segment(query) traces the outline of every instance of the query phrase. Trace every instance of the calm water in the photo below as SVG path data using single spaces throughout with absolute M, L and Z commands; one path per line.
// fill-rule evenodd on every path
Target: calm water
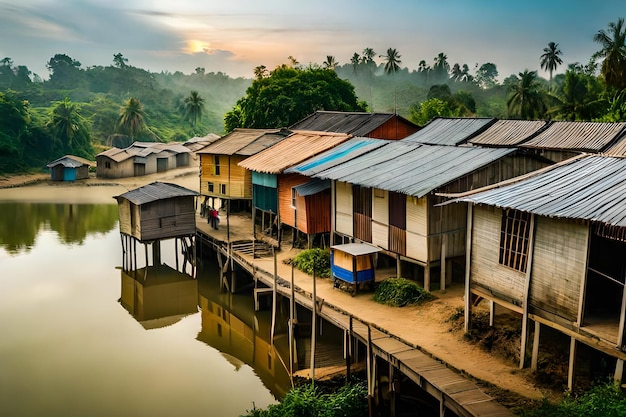
M 214 267 L 200 271 L 197 280 L 175 270 L 174 241 L 163 242 L 162 257 L 169 268 L 141 270 L 136 275 L 122 272 L 121 241 L 117 224 L 117 205 L 95 205 L 33 204 L 0 202 L 0 416 L 237 416 L 255 407 L 267 407 L 290 386 L 278 355 L 269 343 L 267 312 L 255 313 L 251 297 L 220 294 Z M 139 247 L 139 266 L 142 267 L 143 248 Z

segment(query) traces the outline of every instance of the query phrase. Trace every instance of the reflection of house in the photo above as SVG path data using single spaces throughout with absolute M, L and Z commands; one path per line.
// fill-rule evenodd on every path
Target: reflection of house
M 147 329 L 167 326 L 179 321 L 182 317 L 198 312 L 198 290 L 197 281 L 192 277 L 163 264 L 156 266 L 150 266 L 133 271 L 121 271 L 121 294 L 120 301 L 123 307 L 128 310 L 143 327 Z
M 52 181 L 71 181 L 89 178 L 89 168 L 95 166 L 94 162 L 87 160 L 83 158 L 71 155 L 66 155 L 58 159 L 47 164 L 47 167 L 51 169 L 51 177 Z
M 285 170 L 307 159 L 330 149 L 348 140 L 350 136 L 346 134 L 325 132 L 294 131 L 291 135 L 279 143 L 240 162 L 240 166 L 252 172 L 252 182 L 254 186 L 253 210 L 277 213 L 276 224 L 289 226 L 296 230 L 304 233 L 310 238 L 316 234 L 330 232 L 330 184 L 324 181 L 314 180 L 298 173 L 286 174 Z
M 626 353 L 626 257 L 626 159 L 583 155 L 504 183 L 461 195 L 446 206 L 455 206 L 454 202 L 469 202 L 468 239 L 471 243 L 466 255 L 469 262 L 466 272 L 466 330 L 470 327 L 470 311 L 480 297 L 520 315 L 522 321 L 521 366 L 524 362 L 529 324 L 534 321 L 531 367 L 537 370 L 541 335 L 554 329 L 568 337 L 561 347 L 570 354 L 568 386 L 573 387 L 578 353 L 582 352 L 608 367 L 604 377 L 615 370 L 615 379 L 621 381 Z M 587 372 L 594 372 L 594 365 L 586 365 Z
M 514 149 L 424 145 L 402 141 L 389 141 L 364 153 L 355 150 L 354 155 L 338 147 L 292 168 L 288 172 L 300 172 L 304 175 L 332 180 L 332 244 L 355 241 L 369 242 L 383 249 L 382 253 L 395 261 L 398 276 L 416 279 L 423 270 L 424 286 L 429 291 L 431 268 L 440 267 L 441 288 L 445 287 L 444 277 L 449 281 L 453 258 L 462 259 L 465 253 L 466 206 L 435 207 L 442 199 L 434 194 L 443 190 L 461 192 L 504 180 L 546 166 L 546 162 L 522 154 Z
M 345 133 L 354 136 L 392 140 L 401 139 L 419 130 L 419 126 L 397 114 L 391 113 L 340 112 L 336 111 L 318 111 L 308 116 L 290 127 L 291 130 L 321 131 L 324 132 Z
M 229 201 L 238 200 L 252 200 L 252 182 L 250 172 L 239 166 L 238 163 L 246 158 L 259 152 L 271 146 L 285 138 L 290 132 L 279 129 L 248 129 L 238 128 L 223 137 L 197 152 L 200 157 L 200 194 L 205 196 L 205 200 L 211 199 L 210 206 L 216 207 L 216 199 Z
M 189 166 L 190 162 L 190 149 L 180 144 L 175 143 L 139 142 L 134 142 L 130 147 L 122 149 L 116 148 L 112 148 L 106 151 L 102 152 L 96 156 L 97 168 L 97 177 L 104 178 L 118 178 L 147 175 L 159 172 L 164 172 L 170 169 Z

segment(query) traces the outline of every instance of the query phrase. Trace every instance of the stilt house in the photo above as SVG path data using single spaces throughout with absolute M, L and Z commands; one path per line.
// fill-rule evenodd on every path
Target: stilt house
M 441 275 L 440 288 L 444 288 L 451 278 L 452 260 L 462 260 L 465 254 L 466 206 L 435 207 L 442 199 L 434 194 L 446 190 L 466 191 L 516 176 L 545 166 L 547 162 L 524 155 L 512 148 L 486 148 L 432 145 L 424 145 L 403 140 L 390 141 L 367 152 L 353 157 L 337 148 L 291 168 L 290 172 L 332 181 L 332 196 L 331 243 L 368 242 L 382 248 L 381 254 L 387 255 L 397 268 L 397 276 L 415 279 L 423 277 L 425 289 L 430 290 L 431 269 L 438 267 Z
M 404 138 L 418 131 L 420 127 L 399 115 L 394 113 L 339 112 L 337 111 L 317 111 L 291 126 L 289 130 L 321 131 L 326 132 L 345 133 L 357 137 L 362 137 L 395 140 Z
M 96 164 L 92 161 L 79 157 L 71 155 L 66 155 L 47 164 L 47 166 L 51 171 L 51 181 L 72 181 L 89 178 L 89 167 L 95 167 Z
M 239 165 L 252 173 L 255 197 L 253 207 L 253 218 L 256 222 L 256 209 L 262 212 L 277 206 L 277 216 L 275 220 L 279 230 L 284 225 L 291 227 L 295 235 L 298 231 L 304 233 L 309 239 L 309 246 L 314 235 L 330 232 L 330 183 L 309 178 L 295 173 L 289 174 L 283 173 L 286 169 L 309 158 L 341 144 L 349 139 L 350 135 L 339 133 L 300 131 L 294 131 L 291 135 L 279 143 L 242 161 Z M 280 244 L 280 232 L 276 237 Z
M 519 316 L 522 324 L 520 367 L 524 367 L 528 340 L 532 340 L 531 367 L 535 370 L 540 366 L 543 336 L 555 330 L 562 335 L 562 349 L 565 357 L 569 354 L 568 388 L 575 387 L 575 376 L 585 372 L 603 378 L 611 374 L 621 383 L 626 357 L 626 259 L 623 255 L 626 251 L 626 159 L 593 155 L 582 155 L 515 179 L 460 195 L 442 207 L 455 206 L 459 203 L 469 203 L 468 215 L 466 261 L 465 330 L 471 328 L 471 311 L 480 299 L 488 300 L 491 310 L 491 324 L 494 320 L 495 306 Z
M 237 164 L 243 160 L 283 140 L 290 132 L 283 129 L 248 129 L 238 128 L 197 152 L 200 158 L 200 193 L 204 198 L 204 204 L 219 209 L 223 201 L 231 202 L 238 201 L 249 202 L 252 198 L 252 182 L 251 173 Z

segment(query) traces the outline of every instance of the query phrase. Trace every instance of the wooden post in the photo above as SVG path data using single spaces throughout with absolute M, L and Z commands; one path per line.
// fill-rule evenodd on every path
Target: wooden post
M 446 258 L 447 234 L 442 234 L 440 264 L 440 291 L 445 292 L 446 286 Z
M 372 349 L 371 328 L 368 323 L 367 328 L 367 346 L 366 369 L 367 374 L 368 394 L 368 403 L 369 417 L 374 417 L 374 412 L 373 408 L 374 384 L 373 376 L 374 374 L 373 370 L 372 355 Z
M 473 204 L 469 203 L 468 205 L 467 218 L 466 245 L 465 281 L 464 297 L 465 299 L 464 322 L 464 330 L 466 334 L 469 330 L 471 323 L 471 258 L 472 236 L 473 224 L 472 225 L 473 216 Z
M 489 314 L 490 312 L 489 321 L 489 326 L 492 327 L 493 327 L 495 322 L 496 306 L 495 302 L 493 300 L 489 300 Z
M 531 366 L 531 370 L 536 371 L 538 366 L 538 354 L 540 339 L 540 333 L 541 325 L 538 321 L 534 321 L 534 333 L 532 351 Z
M 293 376 L 294 352 L 294 331 L 295 309 L 295 290 L 294 286 L 295 282 L 294 277 L 294 266 L 292 263 L 291 268 L 291 278 L 290 289 L 291 293 L 290 302 L 290 308 L 289 331 L 289 343 L 290 365 L 290 378 L 293 386 Z
M 315 352 L 316 348 L 317 316 L 317 303 L 316 284 L 316 280 L 315 267 L 313 270 L 313 305 L 312 312 L 311 345 L 311 356 L 310 360 L 311 376 L 312 384 L 315 385 Z
M 353 319 L 352 314 L 349 317 L 349 327 L 345 335 L 345 346 L 346 368 L 346 382 L 349 383 L 351 379 L 351 367 L 352 355 Z
M 569 391 L 572 391 L 574 386 L 575 373 L 576 351 L 577 347 L 576 343 L 576 339 L 572 336 L 570 339 L 570 348 L 569 359 L 568 374 L 568 378 L 567 387 Z
M 526 267 L 526 272 L 523 297 L 523 310 L 522 327 L 521 338 L 520 357 L 519 368 L 523 370 L 525 363 L 526 349 L 527 345 L 528 329 L 529 299 L 530 285 L 532 274 L 532 266 L 534 249 L 535 219 L 535 215 L 531 213 L 530 224 L 528 250 L 529 252 Z
M 400 254 L 396 254 L 396 276 L 397 278 L 401 278 L 401 272 L 402 274 L 401 267 L 401 263 Z
M 397 370 L 395 366 L 389 361 L 389 379 L 388 383 L 389 385 L 388 389 L 389 393 L 390 409 L 390 417 L 396 417 L 396 403 L 397 399 L 396 392 L 396 386 Z
M 273 347 L 274 341 L 275 328 L 277 309 L 277 258 L 275 250 L 273 248 L 273 259 L 274 267 L 272 297 L 272 305 L 271 328 L 271 344 Z
M 431 282 L 430 275 L 430 269 L 431 269 L 429 260 L 428 259 L 424 268 L 424 289 L 428 292 L 430 292 L 430 286 Z

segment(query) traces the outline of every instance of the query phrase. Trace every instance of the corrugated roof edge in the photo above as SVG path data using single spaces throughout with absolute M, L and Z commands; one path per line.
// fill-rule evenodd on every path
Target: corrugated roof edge
M 458 198 L 461 198 L 473 195 L 481 192 L 490 190 L 513 184 L 538 175 L 542 173 L 548 172 L 561 166 L 570 164 L 579 159 L 595 155 L 595 154 L 584 153 L 573 157 L 534 171 L 530 172 L 526 174 L 496 183 L 472 190 L 460 193 L 435 193 L 436 196 L 451 198 L 451 199 L 435 205 L 438 206 L 442 206 L 453 203 L 456 203 Z

